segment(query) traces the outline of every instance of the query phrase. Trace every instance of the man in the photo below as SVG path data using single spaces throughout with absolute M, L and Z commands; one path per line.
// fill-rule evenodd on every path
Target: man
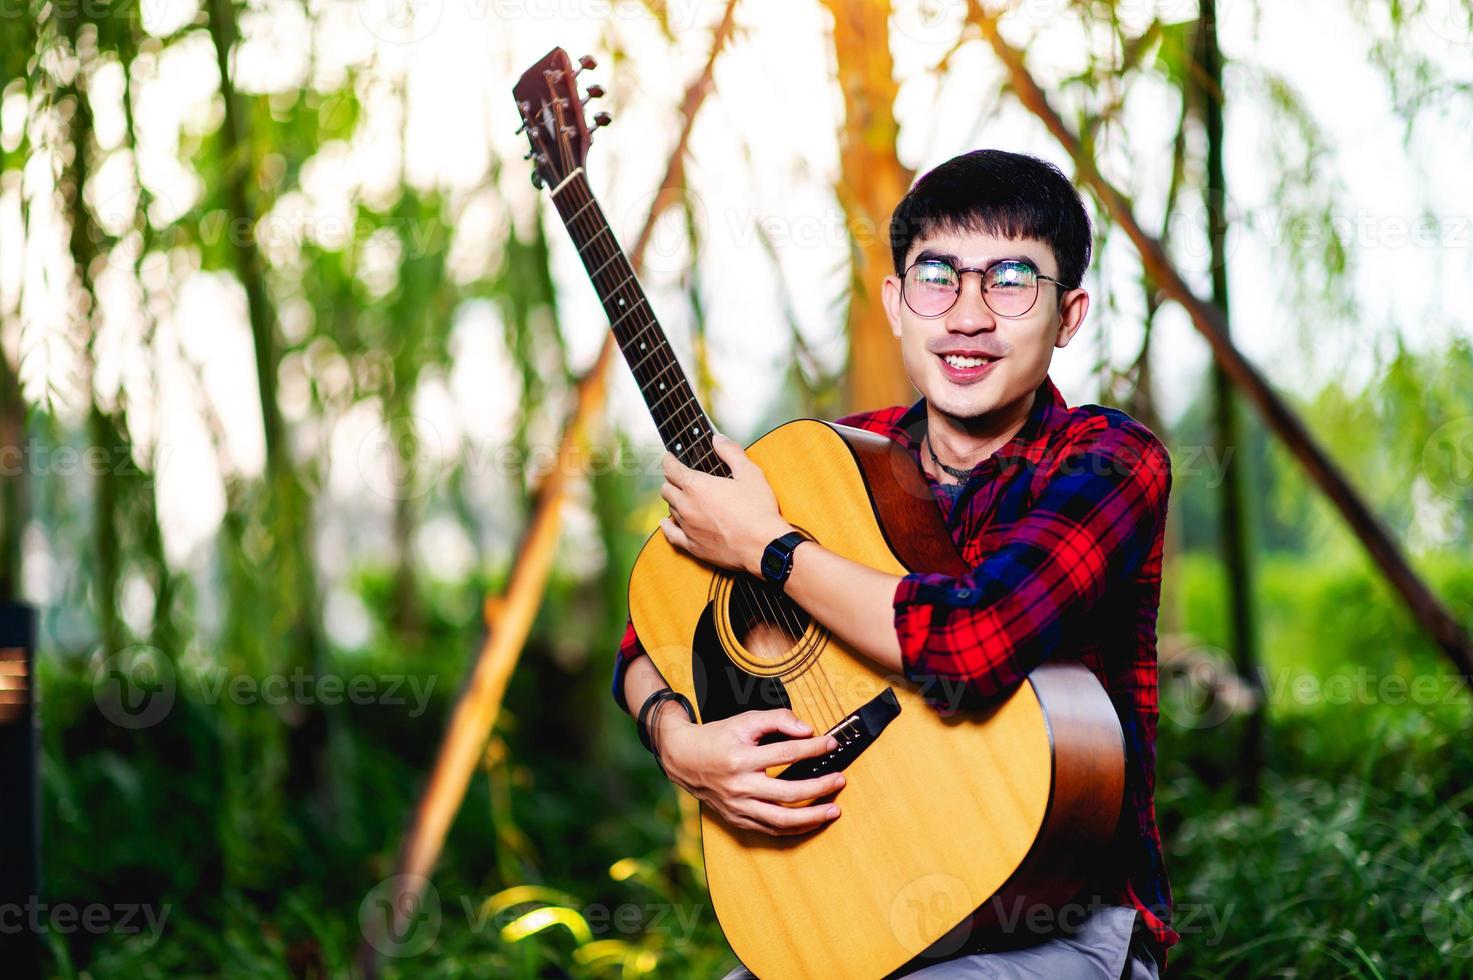
M 1051 656 L 1078 658 L 1097 675 L 1117 708 L 1126 742 L 1126 794 L 1115 840 L 1074 924 L 977 947 L 911 975 L 936 977 L 1155 977 L 1176 934 L 1153 802 L 1157 702 L 1156 621 L 1170 470 L 1166 449 L 1148 429 L 1115 408 L 1066 405 L 1047 373 L 1054 348 L 1064 348 L 1083 325 L 1090 299 L 1081 284 L 1091 253 L 1090 221 L 1078 193 L 1058 169 L 1036 157 L 981 149 L 952 159 L 924 175 L 899 203 L 890 222 L 895 274 L 884 278 L 882 299 L 909 378 L 923 397 L 913 405 L 857 414 L 838 421 L 883 433 L 909 450 L 923 470 L 971 573 L 962 577 L 918 573 L 899 577 L 855 563 L 808 540 L 794 547 L 785 592 L 822 624 L 891 673 L 916 683 L 938 711 L 981 707 L 1011 692 L 1038 663 Z M 668 776 L 733 825 L 777 835 L 812 832 L 841 817 L 843 773 L 792 783 L 765 776 L 778 751 L 804 757 L 826 753 L 833 743 L 785 710 L 751 711 L 705 725 L 692 725 L 683 711 L 658 701 L 649 725 Z M 782 519 L 764 475 L 737 444 L 718 436 L 716 448 L 734 475 L 729 480 L 698 472 L 666 454 L 662 494 L 672 513 L 660 526 L 672 545 L 714 565 L 755 574 L 767 545 L 794 529 Z M 629 627 L 616 666 L 613 696 L 627 712 L 666 685 Z M 784 807 L 837 792 L 834 803 Z M 759 746 L 759 738 L 777 730 L 791 739 Z

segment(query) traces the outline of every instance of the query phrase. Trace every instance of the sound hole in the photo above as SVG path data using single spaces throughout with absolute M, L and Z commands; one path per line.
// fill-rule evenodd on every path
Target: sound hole
M 733 582 L 728 605 L 730 622 L 733 632 L 747 652 L 757 663 L 777 663 L 782 661 L 808 628 L 811 619 L 804 610 L 769 583 L 749 576 Z

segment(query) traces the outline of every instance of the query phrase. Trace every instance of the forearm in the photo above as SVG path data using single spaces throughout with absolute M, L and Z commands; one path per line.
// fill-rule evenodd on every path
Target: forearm
M 785 588 L 786 594 L 838 637 L 888 671 L 897 674 L 902 673 L 901 649 L 894 624 L 893 598 L 900 581 L 898 577 L 847 559 L 811 541 L 797 547 L 793 553 L 793 566 Z
M 648 655 L 641 654 L 631 661 L 625 669 L 624 690 L 625 701 L 631 716 L 635 717 L 649 695 L 662 688 L 670 686 Z

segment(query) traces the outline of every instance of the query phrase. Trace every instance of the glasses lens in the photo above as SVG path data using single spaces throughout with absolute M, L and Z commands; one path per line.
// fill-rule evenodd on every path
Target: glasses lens
M 960 277 L 956 270 L 946 263 L 929 261 L 915 264 L 908 271 L 904 284 L 904 298 L 913 311 L 922 316 L 935 316 L 946 312 L 955 302 L 960 290 Z
M 985 274 L 985 299 L 989 307 L 996 313 L 1003 316 L 1020 316 L 1029 311 L 1033 305 L 1037 295 L 1038 283 L 1036 270 L 1029 264 L 1017 261 L 1005 261 L 990 267 Z

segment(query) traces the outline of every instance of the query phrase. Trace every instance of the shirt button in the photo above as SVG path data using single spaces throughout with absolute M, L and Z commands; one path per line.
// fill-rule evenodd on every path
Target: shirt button
M 971 599 L 973 595 L 973 590 L 969 588 L 959 588 L 953 590 L 953 597 L 958 600 L 962 601 L 966 601 Z

